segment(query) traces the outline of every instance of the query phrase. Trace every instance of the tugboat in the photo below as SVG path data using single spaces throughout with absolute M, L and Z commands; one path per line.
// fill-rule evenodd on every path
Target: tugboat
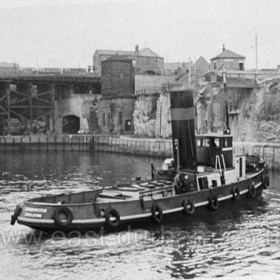
M 195 114 L 192 89 L 183 91 L 171 91 L 170 95 L 171 101 L 171 112 L 173 147 L 173 153 L 174 159 L 167 161 L 165 165 L 170 165 L 173 173 L 165 178 L 155 177 L 150 180 L 134 180 L 101 189 L 76 193 L 45 196 L 28 200 L 17 206 L 11 218 L 11 224 L 18 223 L 35 229 L 49 232 L 58 230 L 68 232 L 74 230 L 84 231 L 91 230 L 99 231 L 103 229 L 107 231 L 119 231 L 125 226 L 138 226 L 143 223 L 149 225 L 152 221 L 160 224 L 169 216 L 174 215 L 178 217 L 182 215 L 195 216 L 200 208 L 206 208 L 210 211 L 218 211 L 220 204 L 234 203 L 228 200 L 236 201 L 242 198 L 253 199 L 269 186 L 269 178 L 268 167 L 265 161 L 256 156 L 241 155 L 233 156 L 232 136 L 228 134 L 217 135 L 211 134 L 195 136 Z

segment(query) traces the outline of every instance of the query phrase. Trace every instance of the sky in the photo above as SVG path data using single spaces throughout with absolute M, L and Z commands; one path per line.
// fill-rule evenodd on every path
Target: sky
M 161 56 L 168 62 L 195 60 L 202 56 L 208 60 L 221 53 L 223 44 L 228 49 L 246 57 L 245 69 L 255 68 L 256 62 L 256 48 L 258 68 L 276 68 L 280 61 L 280 0 L 274 0 L 139 0 L 8 0 L 0 0 L 0 61 L 19 63 L 21 67 L 86 67 L 92 64 L 92 57 L 96 49 L 125 50 L 134 50 L 137 43 L 140 48 L 148 47 Z

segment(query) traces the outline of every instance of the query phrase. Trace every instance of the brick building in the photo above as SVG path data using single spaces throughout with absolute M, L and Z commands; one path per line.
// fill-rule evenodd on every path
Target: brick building
M 218 55 L 212 58 L 211 59 L 211 70 L 215 71 L 216 70 L 224 70 L 222 69 L 229 70 L 241 70 L 241 71 L 245 69 L 244 62 L 245 64 L 245 57 L 243 56 L 226 49 L 224 45 L 223 46 L 223 52 Z
M 134 90 L 134 73 L 131 59 L 118 55 L 114 55 L 106 60 L 102 61 L 101 90 L 102 97 L 99 99 L 98 106 L 98 123 L 101 133 L 120 134 L 129 134 L 133 133 L 133 115 L 135 99 Z
M 135 74 L 162 74 L 164 71 L 164 58 L 160 56 L 148 48 L 139 49 L 138 44 L 133 51 L 108 50 L 96 50 L 93 56 L 93 71 L 97 74 L 101 75 L 101 63 L 107 59 L 117 54 L 121 57 L 131 59 L 133 62 L 133 66 Z

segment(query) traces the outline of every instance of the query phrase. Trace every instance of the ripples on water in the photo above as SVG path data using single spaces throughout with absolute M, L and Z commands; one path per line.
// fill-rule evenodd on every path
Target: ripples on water
M 148 179 L 150 172 L 150 158 L 115 155 L 104 153 L 96 153 L 92 155 L 85 153 L 21 153 L 1 154 L 0 182 L 0 279 L 80 279 L 176 279 L 230 277 L 266 278 L 271 277 L 280 278 L 280 239 L 279 235 L 280 223 L 279 218 L 280 192 L 278 184 L 280 173 L 271 173 L 271 186 L 263 195 L 263 199 L 244 203 L 240 207 L 228 208 L 220 208 L 218 212 L 210 212 L 202 219 L 195 218 L 191 221 L 182 219 L 163 226 L 152 225 L 148 228 L 110 234 L 100 234 L 89 232 L 83 235 L 73 231 L 69 237 L 60 232 L 50 235 L 37 232 L 17 224 L 13 227 L 9 225 L 10 216 L 16 204 L 35 196 L 70 191 L 88 190 L 98 186 L 110 185 L 117 181 L 141 175 Z M 156 165 L 160 166 L 161 160 L 154 160 Z

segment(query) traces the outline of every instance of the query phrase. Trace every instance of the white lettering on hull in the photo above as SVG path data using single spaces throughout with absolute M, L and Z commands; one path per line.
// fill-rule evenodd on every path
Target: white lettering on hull
M 42 218 L 42 214 L 36 213 L 32 213 L 26 212 L 25 215 L 25 217 L 40 218 Z
M 47 209 L 41 208 L 36 208 L 26 207 L 25 210 L 27 212 L 31 212 L 42 213 L 46 213 L 47 211 Z

